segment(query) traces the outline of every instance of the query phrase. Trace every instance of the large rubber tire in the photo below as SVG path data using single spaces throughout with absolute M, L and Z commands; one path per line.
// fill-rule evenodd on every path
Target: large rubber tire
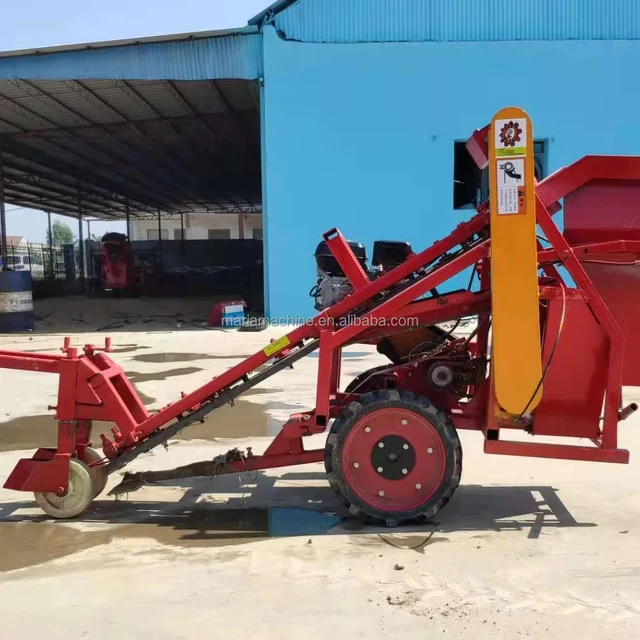
M 87 466 L 82 462 L 74 458 L 70 460 L 69 473 L 69 487 L 67 493 L 62 497 L 53 492 L 34 492 L 36 502 L 45 513 L 56 519 L 66 519 L 75 517 L 84 511 L 92 503 L 94 496 L 94 490 L 92 474 Z
M 456 430 L 448 416 L 434 407 L 426 398 L 395 390 L 381 390 L 366 394 L 348 405 L 334 422 L 328 436 L 325 451 L 325 463 L 329 484 L 352 514 L 370 522 L 384 523 L 389 526 L 431 519 L 451 498 L 460 482 L 462 468 L 462 450 Z M 384 438 L 407 443 L 414 458 L 413 467 L 409 463 L 399 478 L 383 477 L 373 463 L 376 448 Z
M 108 480 L 108 476 L 103 465 L 96 464 L 104 459 L 104 456 L 96 450 L 91 447 L 85 447 L 85 457 L 84 462 L 88 467 L 92 477 L 94 488 L 94 498 L 101 494 L 105 488 Z

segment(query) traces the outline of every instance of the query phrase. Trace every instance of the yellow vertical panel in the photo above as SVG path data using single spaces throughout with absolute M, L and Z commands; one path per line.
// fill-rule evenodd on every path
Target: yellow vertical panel
M 519 108 L 509 107 L 498 112 L 493 120 L 489 135 L 491 226 L 491 266 L 493 335 L 492 362 L 496 397 L 503 410 L 515 415 L 535 409 L 542 396 L 542 367 L 537 265 L 534 153 L 532 124 L 527 114 Z

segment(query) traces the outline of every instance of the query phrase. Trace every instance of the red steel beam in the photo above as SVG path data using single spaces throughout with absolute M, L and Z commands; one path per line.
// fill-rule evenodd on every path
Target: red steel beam
M 63 356 L 48 356 L 45 354 L 34 354 L 28 353 L 0 351 L 0 369 L 24 370 L 28 371 L 52 373 L 60 373 L 60 362 L 67 359 Z
M 596 447 L 590 447 L 529 442 L 499 441 L 485 440 L 484 453 L 491 454 L 570 460 L 627 464 L 629 460 L 629 451 L 621 449 L 604 449 Z

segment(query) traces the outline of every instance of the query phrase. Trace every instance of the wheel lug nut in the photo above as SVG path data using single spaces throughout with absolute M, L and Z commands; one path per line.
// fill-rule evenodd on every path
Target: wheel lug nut
M 404 444 L 403 447 L 404 450 L 408 450 L 409 449 L 409 445 L 408 444 Z
M 418 483 L 418 484 L 415 485 L 415 487 L 418 491 L 419 490 L 422 488 L 422 485 Z
M 383 467 L 378 467 L 377 470 L 380 473 L 384 472 L 383 471 Z
M 385 493 L 383 490 L 382 490 L 378 492 L 378 494 L 380 497 L 384 497 Z
M 408 474 L 408 470 L 405 468 L 403 468 L 402 471 L 403 475 L 407 475 Z
M 358 468 L 360 467 L 359 462 L 354 462 L 353 465 L 353 467 L 357 469 Z
M 379 448 L 384 448 L 384 446 L 385 446 L 383 442 L 379 442 L 378 445 Z
M 433 454 L 433 448 L 429 447 L 427 451 L 429 454 Z
M 365 432 L 368 433 L 370 433 L 371 432 L 371 428 L 368 426 L 365 427 Z
M 403 419 L 401 422 L 402 425 L 405 426 L 409 423 L 408 422 L 406 419 Z

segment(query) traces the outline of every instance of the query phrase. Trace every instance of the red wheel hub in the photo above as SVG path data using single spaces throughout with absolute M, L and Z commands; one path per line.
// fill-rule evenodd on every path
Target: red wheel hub
M 433 496 L 441 485 L 446 469 L 446 452 L 439 433 L 427 419 L 420 415 L 404 409 L 390 408 L 374 411 L 362 417 L 350 430 L 345 440 L 342 452 L 342 464 L 344 477 L 353 492 L 364 502 L 380 511 L 401 512 L 418 508 Z

